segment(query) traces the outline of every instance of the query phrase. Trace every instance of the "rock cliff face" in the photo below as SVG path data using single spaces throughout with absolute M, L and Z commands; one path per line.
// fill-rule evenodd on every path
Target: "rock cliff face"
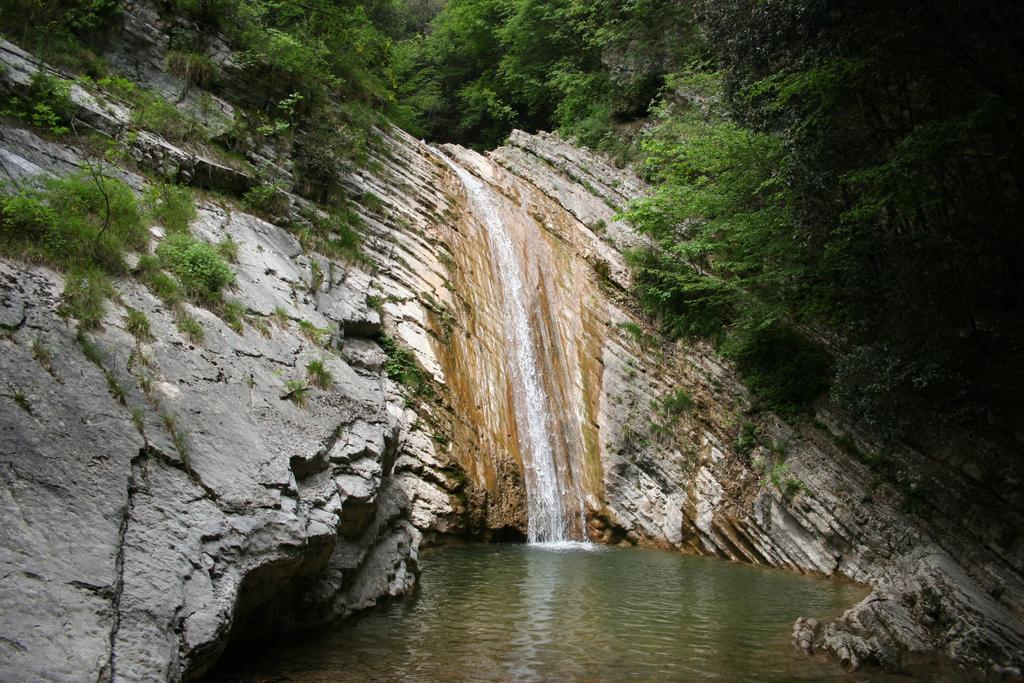
M 912 506 L 912 491 L 899 490 L 855 456 L 872 446 L 843 431 L 842 418 L 821 407 L 815 421 L 793 426 L 770 414 L 756 413 L 731 369 L 704 344 L 664 344 L 633 301 L 623 253 L 643 240 L 614 215 L 645 188 L 636 177 L 552 135 L 515 133 L 507 145 L 485 156 L 451 145 L 436 151 L 394 129 L 375 141 L 372 164 L 337 177 L 350 196 L 377 199 L 357 204 L 367 262 L 347 263 L 310 252 L 280 219 L 269 223 L 219 195 L 202 195 L 192 232 L 209 243 L 229 237 L 239 244 L 235 292 L 248 318 L 240 333 L 203 308 L 189 307 L 207 331 L 201 344 L 177 331 L 172 311 L 134 278 L 120 280 L 100 331 L 81 336 L 56 314 L 63 276 L 46 268 L 0 259 L 0 470 L 4 479 L 0 550 L 0 680 L 177 680 L 202 675 L 232 639 L 323 622 L 404 592 L 415 583 L 420 545 L 444 534 L 513 539 L 526 533 L 524 470 L 502 318 L 503 293 L 483 222 L 442 153 L 489 185 L 527 280 L 540 375 L 554 407 L 549 427 L 557 437 L 560 469 L 578 491 L 586 513 L 578 531 L 595 541 L 647 544 L 826 575 L 840 574 L 873 586 L 873 593 L 833 625 L 800 622 L 797 641 L 808 649 L 824 646 L 850 665 L 894 662 L 902 652 L 938 650 L 970 666 L 1020 667 L 1024 662 L 1024 593 L 1018 517 L 991 521 L 973 505 L 985 489 L 957 469 L 940 470 L 919 453 L 902 454 L 944 497 L 927 503 L 930 516 Z M 156 174 L 193 186 L 236 195 L 258 182 L 251 172 L 139 130 L 125 140 L 132 163 L 112 170 L 138 191 Z M 45 139 L 26 129 L 2 126 L 0 158 L 9 177 L 22 184 L 82 168 L 87 151 L 75 141 Z M 170 94 L 188 90 L 162 69 L 166 28 L 145 3 L 129 8 L 126 35 L 109 56 L 140 82 Z M 100 134 L 117 135 L 134 126 L 125 104 L 75 86 L 78 119 Z M 390 379 L 381 336 L 411 351 L 433 388 L 416 394 Z M 299 406 L 284 382 L 303 377 L 308 360 L 323 358 L 335 382 Z M 5 88 L 23 88 L 37 67 L 29 55 L 5 42 L 0 45 Z M 288 181 L 287 151 L 260 148 L 249 157 Z M 150 319 L 154 339 L 140 344 L 125 328 L 128 306 Z M 287 193 L 289 219 L 299 221 L 309 201 Z M 309 325 L 332 331 L 328 347 L 309 338 Z M 225 50 L 214 56 L 226 71 L 232 56 Z M 314 259 L 324 277 L 310 277 Z M 233 105 L 214 99 L 226 116 Z

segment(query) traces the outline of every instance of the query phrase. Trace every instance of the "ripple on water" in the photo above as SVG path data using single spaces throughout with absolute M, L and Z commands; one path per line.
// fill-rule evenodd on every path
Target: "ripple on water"
M 423 555 L 421 587 L 413 597 L 397 600 L 317 634 L 235 652 L 235 657 L 213 677 L 220 680 L 357 681 L 570 681 L 715 680 L 727 681 L 852 680 L 888 680 L 883 674 L 846 675 L 828 662 L 796 654 L 789 641 L 793 621 L 799 616 L 836 617 L 863 597 L 866 590 L 849 582 L 819 579 L 710 559 L 642 549 L 621 549 L 582 543 L 547 543 L 530 545 L 476 546 L 437 549 Z M 943 680 L 932 671 L 928 680 Z

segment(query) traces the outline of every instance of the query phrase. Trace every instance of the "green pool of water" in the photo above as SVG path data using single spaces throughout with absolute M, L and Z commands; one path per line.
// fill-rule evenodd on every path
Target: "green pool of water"
M 849 582 L 806 577 L 785 572 L 655 550 L 568 546 L 491 545 L 432 549 L 421 558 L 422 580 L 416 593 L 320 631 L 236 651 L 228 672 L 214 677 L 234 681 L 647 681 L 659 680 L 702 681 L 881 680 L 878 675 L 860 674 L 853 678 L 823 658 L 810 659 L 792 649 L 789 636 L 797 616 L 836 617 L 865 596 L 866 590 Z

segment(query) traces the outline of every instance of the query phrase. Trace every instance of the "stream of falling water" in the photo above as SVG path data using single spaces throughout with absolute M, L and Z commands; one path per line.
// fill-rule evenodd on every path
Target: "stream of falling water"
M 436 152 L 458 176 L 466 190 L 473 213 L 482 220 L 486 228 L 504 293 L 505 326 L 510 342 L 510 361 L 524 464 L 528 513 L 528 542 L 533 543 L 556 543 L 570 541 L 570 526 L 566 517 L 566 502 L 579 503 L 580 527 L 585 541 L 586 531 L 580 498 L 568 491 L 556 464 L 549 427 L 549 398 L 543 384 L 535 349 L 535 336 L 531 326 L 527 303 L 527 286 L 510 233 L 499 212 L 493 192 L 487 184 L 440 152 Z

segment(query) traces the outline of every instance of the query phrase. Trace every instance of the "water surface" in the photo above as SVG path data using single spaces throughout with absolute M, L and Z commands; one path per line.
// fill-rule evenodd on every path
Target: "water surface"
M 530 545 L 491 545 L 433 549 L 423 555 L 421 584 L 416 594 L 387 604 L 322 631 L 254 648 L 230 675 L 221 674 L 221 680 L 318 682 L 325 681 L 702 681 L 883 680 L 878 674 L 849 676 L 824 659 L 810 659 L 795 651 L 790 644 L 791 625 L 798 616 L 836 617 L 865 596 L 865 589 L 845 581 L 820 579 L 729 562 L 660 551 L 563 544 L 553 547 Z

